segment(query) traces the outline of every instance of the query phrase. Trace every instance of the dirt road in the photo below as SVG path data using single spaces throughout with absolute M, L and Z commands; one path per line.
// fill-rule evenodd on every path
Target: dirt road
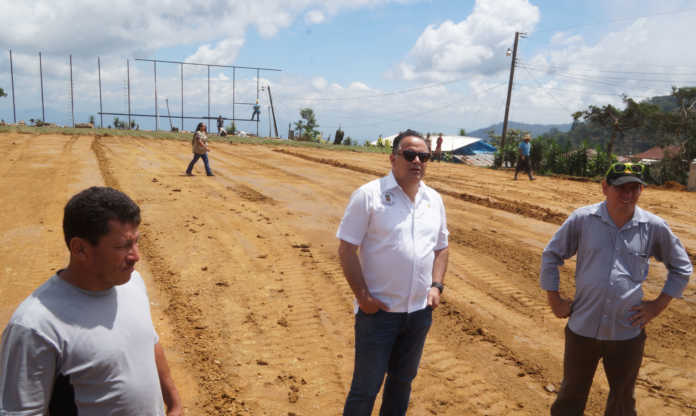
M 352 190 L 389 171 L 387 156 L 291 147 L 213 143 L 210 158 L 215 177 L 205 177 L 200 162 L 191 178 L 183 174 L 191 155 L 189 143 L 139 138 L 54 135 L 1 134 L 0 149 L 5 156 L 0 167 L 0 192 L 2 196 L 0 223 L 0 324 L 3 328 L 17 304 L 68 260 L 61 227 L 63 205 L 72 194 L 90 185 L 109 185 L 125 191 L 143 210 L 141 260 L 138 267 L 148 283 L 155 320 L 189 415 L 339 415 L 350 382 L 353 362 L 352 295 L 337 262 L 335 232 Z M 552 316 L 537 282 L 541 251 L 561 222 L 574 208 L 602 199 L 599 184 L 541 177 L 536 181 L 512 181 L 510 173 L 435 162 L 428 167 L 426 182 L 444 194 L 450 232 L 450 262 L 443 305 L 436 312 L 412 396 L 411 415 L 545 415 L 562 377 L 563 329 L 566 322 Z M 646 353 L 636 392 L 640 415 L 696 416 L 696 284 L 689 284 L 683 300 L 675 301 L 648 329 Z M 647 188 L 640 205 L 665 218 L 693 256 L 696 252 L 696 193 Z M 587 415 L 601 415 L 608 388 L 600 367 L 588 405 Z M 648 297 L 657 296 L 664 281 L 665 269 L 654 261 L 645 289 Z M 573 260 L 562 269 L 562 292 L 572 293 Z

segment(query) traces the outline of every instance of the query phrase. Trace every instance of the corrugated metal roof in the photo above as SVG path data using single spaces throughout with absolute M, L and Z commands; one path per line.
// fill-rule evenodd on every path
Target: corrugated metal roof
M 442 152 L 448 152 L 465 147 L 482 140 L 482 139 L 476 137 L 462 136 L 447 136 L 443 135 Z M 432 148 L 433 152 L 436 149 L 438 136 L 432 136 L 431 134 Z M 393 142 L 393 139 L 398 135 L 394 134 L 383 138 L 383 141 L 390 140 L 388 141 Z M 377 140 L 370 142 L 373 146 L 377 144 Z

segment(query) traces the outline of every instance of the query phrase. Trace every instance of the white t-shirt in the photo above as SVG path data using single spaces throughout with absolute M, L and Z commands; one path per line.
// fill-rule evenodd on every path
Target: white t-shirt
M 427 304 L 427 295 L 432 283 L 432 274 L 434 251 L 448 247 L 448 232 L 444 205 L 440 195 L 421 181 L 414 203 L 410 200 L 391 174 L 372 181 L 360 187 L 352 195 L 336 235 L 340 239 L 360 247 L 358 253 L 365 282 L 372 296 L 385 303 L 392 312 L 412 312 L 425 308 Z
M 151 318 L 146 288 L 140 275 L 134 271 L 128 283 L 104 291 L 94 292 L 80 289 L 54 275 L 20 304 L 3 333 L 0 348 L 0 415 L 47 415 L 49 402 L 60 403 L 61 414 L 77 414 L 81 416 L 126 415 L 164 415 L 164 407 L 154 354 L 154 347 L 158 340 Z M 73 406 L 77 413 L 67 411 Z

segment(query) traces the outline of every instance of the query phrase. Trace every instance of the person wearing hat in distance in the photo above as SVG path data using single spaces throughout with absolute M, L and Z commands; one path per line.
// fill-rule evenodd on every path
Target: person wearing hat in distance
M 531 163 L 529 158 L 530 154 L 531 146 L 530 142 L 531 138 L 530 134 L 524 134 L 523 141 L 519 143 L 518 150 L 518 157 L 515 171 L 514 180 L 517 180 L 518 173 L 523 168 L 528 175 L 530 180 L 535 180 L 532 174 Z
M 369 416 L 386 374 L 380 415 L 405 415 L 408 407 L 412 381 L 416 376 L 426 337 L 432 322 L 432 311 L 439 305 L 448 258 L 448 233 L 444 205 L 440 195 L 422 182 L 430 155 L 423 137 L 415 131 L 408 130 L 395 137 L 390 159 L 392 169 L 389 175 L 364 184 L 353 193 L 336 235 L 340 240 L 338 253 L 344 274 L 355 296 L 355 362 L 352 382 L 342 415 Z
M 541 288 L 547 291 L 547 299 L 553 313 L 558 318 L 569 318 L 565 331 L 565 347 L 562 383 L 550 413 L 554 416 L 582 416 L 597 365 L 601 357 L 610 388 L 605 416 L 636 415 L 634 393 L 635 385 L 642 359 L 646 337 L 645 327 L 665 309 L 673 298 L 680 298 L 693 270 L 687 252 L 663 219 L 638 207 L 637 203 L 645 184 L 644 179 L 645 165 L 615 162 L 608 170 L 602 183 L 602 190 L 606 198 L 603 202 L 577 209 L 564 222 L 543 251 L 540 278 Z M 650 256 L 665 264 L 667 271 L 666 281 L 659 296 L 651 300 L 643 299 L 642 286 L 648 274 Z M 577 253 L 574 299 L 564 299 L 559 293 L 559 266 Z

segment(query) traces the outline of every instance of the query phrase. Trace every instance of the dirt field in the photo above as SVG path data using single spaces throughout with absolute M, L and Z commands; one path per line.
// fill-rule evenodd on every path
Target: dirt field
M 139 138 L 54 135 L 0 134 L 0 193 L 2 197 L 0 223 L 0 324 L 3 328 L 17 304 L 68 260 L 62 236 L 62 209 L 69 196 L 90 185 L 109 185 L 125 191 L 143 208 L 141 260 L 137 267 L 148 282 L 154 318 L 189 415 L 339 415 L 352 376 L 353 352 L 352 295 L 338 264 L 335 232 L 351 192 L 363 183 L 389 172 L 388 156 L 276 146 L 212 144 L 211 163 L 216 177 L 205 177 L 201 161 L 190 178 L 183 174 L 191 156 L 189 143 Z M 564 321 L 553 317 L 537 282 L 541 251 L 557 227 L 574 208 L 601 200 L 599 184 L 539 177 L 537 181 L 511 181 L 511 173 L 457 165 L 431 163 L 425 181 L 443 194 L 450 232 L 450 260 L 443 305 L 436 312 L 418 376 L 414 384 L 410 415 L 545 415 L 561 381 Z M 646 352 L 636 392 L 640 415 L 696 416 L 696 286 L 691 281 L 682 300 L 677 300 L 649 326 Z M 696 193 L 647 188 L 639 204 L 666 219 L 694 258 L 696 251 Z M 600 365 L 586 414 L 601 416 L 608 388 Z M 654 261 L 645 290 L 649 297 L 657 296 L 664 282 L 665 269 Z M 573 261 L 562 270 L 562 291 L 572 294 Z

